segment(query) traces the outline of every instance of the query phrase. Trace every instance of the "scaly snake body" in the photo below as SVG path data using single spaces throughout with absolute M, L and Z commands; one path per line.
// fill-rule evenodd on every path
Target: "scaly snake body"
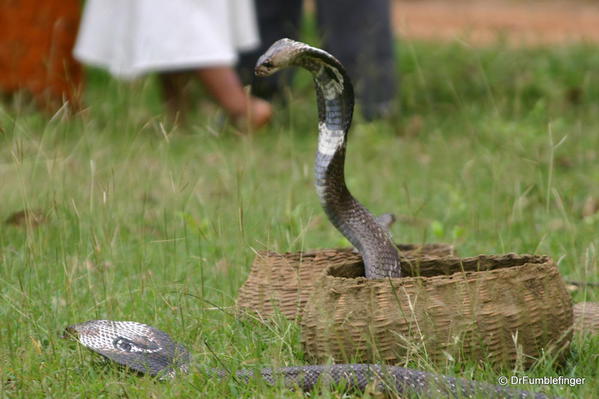
M 289 66 L 300 66 L 313 74 L 318 99 L 319 125 L 318 153 L 316 159 L 316 188 L 325 212 L 333 224 L 360 252 L 364 261 L 366 278 L 397 277 L 401 276 L 398 252 L 389 235 L 368 210 L 351 195 L 344 181 L 344 166 L 347 134 L 351 123 L 354 102 L 352 85 L 343 67 L 336 59 L 324 51 L 287 39 L 278 40 L 260 59 L 256 67 L 256 75 L 265 76 Z M 366 364 L 338 364 L 279 368 L 268 368 L 257 371 L 243 370 L 236 373 L 234 377 L 246 380 L 258 376 L 270 384 L 281 381 L 288 386 L 310 391 L 320 383 L 342 383 L 349 387 L 364 390 L 368 384 L 375 383 L 379 389 L 410 395 L 416 394 L 425 397 L 465 397 L 482 396 L 492 398 L 547 398 L 544 394 L 521 391 L 499 386 L 393 366 Z M 67 332 L 85 346 L 106 357 L 139 372 L 174 378 L 179 372 L 190 372 L 190 355 L 184 347 L 176 343 L 165 333 L 151 326 L 129 321 L 95 320 L 67 327 Z M 219 378 L 228 375 L 225 370 L 206 370 L 208 374 Z
M 235 378 L 245 381 L 255 378 L 260 378 L 272 385 L 280 381 L 287 387 L 310 391 L 320 384 L 344 384 L 346 388 L 364 391 L 368 384 L 376 384 L 377 391 L 433 398 L 447 397 L 456 398 L 468 398 L 479 397 L 503 399 L 524 398 L 547 399 L 545 394 L 511 389 L 506 387 L 457 378 L 400 367 L 374 364 L 336 364 L 332 365 L 313 365 L 278 368 L 265 368 L 258 370 L 241 370 L 234 374 Z M 167 333 L 150 326 L 131 321 L 95 320 L 67 327 L 68 335 L 78 340 L 81 344 L 111 360 L 126 366 L 135 371 L 165 378 L 174 378 L 180 373 L 191 372 L 190 356 L 185 348 L 171 339 Z M 225 378 L 231 375 L 222 369 L 197 369 L 210 377 Z

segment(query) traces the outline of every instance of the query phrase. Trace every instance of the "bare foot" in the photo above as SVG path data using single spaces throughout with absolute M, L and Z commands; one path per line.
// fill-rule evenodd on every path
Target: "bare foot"
M 273 113 L 271 104 L 265 100 L 255 97 L 249 97 L 247 103 L 247 108 L 244 114 L 233 117 L 236 126 L 244 133 L 252 133 L 262 128 L 270 122 Z

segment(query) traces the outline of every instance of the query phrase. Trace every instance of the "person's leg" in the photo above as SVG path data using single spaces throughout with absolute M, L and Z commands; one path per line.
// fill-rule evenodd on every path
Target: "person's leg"
M 163 99 L 166 109 L 170 117 L 174 120 L 184 118 L 185 113 L 189 110 L 190 104 L 185 92 L 186 86 L 193 74 L 193 72 L 187 71 L 175 71 L 171 72 L 162 72 L 158 74 L 159 81 L 161 86 Z
M 201 68 L 197 70 L 197 75 L 206 89 L 223 108 L 232 119 L 239 125 L 244 125 L 251 128 L 259 128 L 266 124 L 270 119 L 272 115 L 271 107 L 269 103 L 261 99 L 248 95 L 245 91 L 238 76 L 232 67 L 226 66 L 219 66 L 217 67 L 211 67 Z
M 390 16 L 390 0 L 351 1 L 345 0 L 317 0 L 317 14 L 318 24 L 324 39 L 325 48 L 343 63 L 356 87 L 356 93 L 364 116 L 369 120 L 384 116 L 390 112 L 396 93 L 397 80 L 393 46 L 393 40 Z
M 267 78 L 257 78 L 252 74 L 257 60 L 270 46 L 275 41 L 285 37 L 293 39 L 297 39 L 299 35 L 300 22 L 302 14 L 303 0 L 255 0 L 256 13 L 258 21 L 261 45 L 254 51 L 241 54 L 239 66 L 240 74 L 245 83 L 252 83 L 252 94 L 268 99 L 281 94 L 283 86 L 288 84 L 291 78 L 290 70 Z
M 185 92 L 185 87 L 196 74 L 206 89 L 215 100 L 236 123 L 253 128 L 258 128 L 269 122 L 272 112 L 270 104 L 263 100 L 247 95 L 235 71 L 229 66 L 214 67 L 202 68 L 190 71 L 161 72 L 158 77 L 162 87 L 163 97 L 167 111 L 173 120 L 184 119 L 186 113 L 190 108 L 190 102 Z

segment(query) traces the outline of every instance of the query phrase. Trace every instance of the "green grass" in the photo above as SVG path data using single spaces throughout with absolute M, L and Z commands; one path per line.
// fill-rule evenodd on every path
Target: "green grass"
M 165 384 L 131 375 L 58 337 L 65 325 L 100 318 L 143 321 L 165 330 L 188 346 L 202 365 L 235 368 L 305 364 L 297 325 L 281 320 L 268 324 L 232 317 L 232 305 L 257 250 L 290 251 L 346 245 L 338 232 L 326 221 L 312 186 L 313 160 L 316 147 L 316 108 L 308 74 L 298 74 L 287 109 L 280 108 L 272 127 L 254 138 L 238 137 L 213 122 L 214 115 L 193 115 L 189 128 L 172 129 L 162 116 L 155 83 L 151 79 L 129 86 L 112 81 L 95 71 L 89 79 L 86 110 L 68 119 L 58 113 L 51 121 L 22 104 L 3 105 L 0 111 L 0 221 L 24 207 L 48 211 L 48 222 L 34 229 L 0 225 L 0 393 L 6 397 L 141 397 L 302 397 L 301 393 L 255 384 L 219 383 L 194 374 Z M 461 255 L 514 252 L 552 255 L 567 280 L 599 281 L 599 214 L 583 217 L 582 210 L 588 197 L 599 199 L 599 49 L 588 45 L 546 49 L 470 48 L 460 45 L 437 45 L 407 42 L 400 44 L 401 106 L 396 120 L 366 124 L 358 116 L 350 136 L 347 166 L 348 186 L 374 213 L 395 212 L 403 220 L 392 229 L 400 242 L 448 242 L 456 244 Z M 435 371 L 495 383 L 499 375 L 564 376 L 586 377 L 586 384 L 576 387 L 548 387 L 546 391 L 569 397 L 590 398 L 599 391 L 599 338 L 576 339 L 566 362 L 562 367 L 542 359 L 533 370 L 493 370 L 473 363 L 438 366 L 409 363 Z M 599 290 L 591 288 L 574 293 L 574 301 L 599 301 Z M 341 393 L 325 391 L 322 397 L 342 397 Z

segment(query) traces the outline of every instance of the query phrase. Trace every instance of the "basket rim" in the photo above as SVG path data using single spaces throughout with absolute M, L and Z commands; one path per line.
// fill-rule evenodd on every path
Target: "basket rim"
M 447 256 L 426 256 L 410 260 L 419 264 L 426 263 L 442 262 L 443 265 L 453 265 L 458 264 L 462 265 L 462 269 L 446 275 L 441 271 L 436 275 L 429 276 L 419 275 L 410 275 L 399 277 L 376 279 L 369 279 L 364 276 L 347 277 L 331 274 L 335 271 L 352 266 L 354 264 L 333 265 L 325 267 L 321 273 L 320 279 L 333 286 L 336 282 L 346 284 L 351 281 L 361 286 L 386 284 L 391 283 L 394 287 L 415 284 L 437 284 L 445 282 L 453 282 L 475 280 L 488 280 L 494 278 L 496 274 L 505 274 L 511 272 L 522 273 L 522 269 L 530 267 L 538 267 L 553 268 L 557 270 L 557 266 L 551 257 L 547 255 L 521 254 L 508 253 L 500 255 L 487 255 L 483 254 L 471 257 Z M 464 263 L 476 263 L 479 262 L 491 262 L 498 263 L 505 262 L 510 264 L 503 266 L 479 270 L 469 270 L 463 268 Z

